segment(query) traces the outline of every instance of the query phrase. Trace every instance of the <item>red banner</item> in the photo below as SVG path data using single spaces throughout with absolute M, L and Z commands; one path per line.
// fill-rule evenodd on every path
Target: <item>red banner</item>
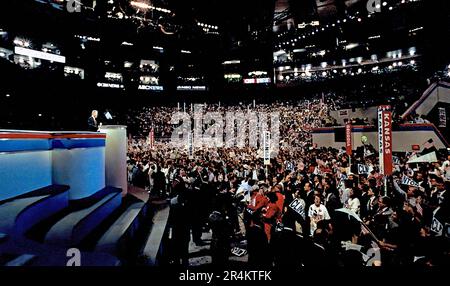
M 346 151 L 347 155 L 351 156 L 352 154 L 352 125 L 350 124 L 346 124 Z
M 388 176 L 392 174 L 393 170 L 392 163 L 393 165 L 392 150 L 392 113 L 390 110 L 390 106 L 380 106 L 378 111 L 379 137 L 379 151 L 380 169 L 381 173 Z

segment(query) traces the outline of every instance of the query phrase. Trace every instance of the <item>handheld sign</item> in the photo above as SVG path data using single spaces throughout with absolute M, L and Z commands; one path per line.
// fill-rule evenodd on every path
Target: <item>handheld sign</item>
M 358 174 L 369 174 L 369 166 L 360 164 L 358 164 Z
M 350 124 L 346 124 L 346 151 L 347 155 L 351 156 L 352 154 L 352 125 Z
M 393 159 L 392 156 L 392 112 L 390 106 L 379 106 L 378 111 L 378 135 L 379 153 L 380 169 L 380 173 L 386 176 L 391 175 L 393 171 L 392 164 Z
M 264 134 L 264 143 L 263 141 L 264 149 L 264 165 L 270 165 L 270 133 L 269 131 L 265 131 Z
M 298 214 L 304 218 L 305 218 L 305 204 L 303 200 L 299 199 L 295 199 L 290 203 L 289 207 L 293 210 Z
M 193 159 L 194 158 L 193 141 L 193 136 L 192 132 L 189 132 L 188 135 L 188 151 L 189 159 Z
M 404 185 L 416 187 L 418 188 L 419 186 L 419 184 L 413 180 L 411 179 L 407 176 L 403 176 L 402 179 L 402 184 Z
M 364 135 L 362 136 L 361 137 L 361 141 L 364 145 L 365 144 L 368 142 L 368 137 Z

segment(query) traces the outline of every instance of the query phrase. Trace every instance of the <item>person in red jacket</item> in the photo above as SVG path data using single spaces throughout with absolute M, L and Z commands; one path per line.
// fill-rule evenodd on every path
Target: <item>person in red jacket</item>
M 281 222 L 282 215 L 284 207 L 285 197 L 281 192 L 281 187 L 280 185 L 276 185 L 273 190 L 277 197 L 277 199 L 276 203 L 278 207 L 280 210 L 280 212 L 277 218 L 277 221 L 280 222 Z
M 269 202 L 266 196 L 265 195 L 265 189 L 264 187 L 260 187 L 259 189 L 252 190 L 250 200 L 248 206 L 247 204 L 246 216 L 245 214 L 246 220 L 246 225 L 249 226 L 253 225 L 253 220 L 254 216 L 259 216 L 262 209 L 267 206 Z
M 263 215 L 264 226 L 264 230 L 266 234 L 268 242 L 270 243 L 270 242 L 272 231 L 275 225 L 277 220 L 281 215 L 281 210 L 278 205 L 277 202 L 278 198 L 275 192 L 271 192 L 267 194 L 269 201 L 269 202 Z

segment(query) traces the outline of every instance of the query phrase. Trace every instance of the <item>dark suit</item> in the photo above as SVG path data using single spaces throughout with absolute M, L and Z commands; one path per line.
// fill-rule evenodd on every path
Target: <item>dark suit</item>
M 88 122 L 88 127 L 89 131 L 96 132 L 98 131 L 98 124 L 96 120 L 95 120 L 93 116 L 89 117 Z

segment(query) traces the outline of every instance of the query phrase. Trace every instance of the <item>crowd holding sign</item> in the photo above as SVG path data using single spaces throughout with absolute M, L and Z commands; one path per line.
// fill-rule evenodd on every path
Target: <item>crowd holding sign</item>
M 402 179 L 402 185 L 412 186 L 417 187 L 419 187 L 419 184 L 412 179 L 407 176 L 403 176 Z
M 194 155 L 194 141 L 192 132 L 189 132 L 188 135 L 188 153 L 189 159 L 193 159 Z
M 352 147 L 353 149 L 352 142 L 352 125 L 350 124 L 346 124 L 346 151 L 347 155 L 351 156 L 352 154 Z
M 245 236 L 248 246 L 249 264 L 268 258 L 268 265 L 278 264 L 280 260 L 274 257 L 280 253 L 279 247 L 286 246 L 289 255 L 304 243 L 285 244 L 276 239 L 286 231 L 301 234 L 304 240 L 320 245 L 327 262 L 337 265 L 350 257 L 343 250 L 332 246 L 341 245 L 342 241 L 331 231 L 341 231 L 338 217 L 343 214 L 339 210 L 343 207 L 360 218 L 377 238 L 376 246 L 389 255 L 376 258 L 376 263 L 384 265 L 407 265 L 415 263 L 412 258 L 420 253 L 410 246 L 417 246 L 417 237 L 423 238 L 428 248 L 438 247 L 430 238 L 444 235 L 449 216 L 449 181 L 444 181 L 449 159 L 441 150 L 427 154 L 420 154 L 416 159 L 422 160 L 436 156 L 436 162 L 407 164 L 409 157 L 404 153 L 397 153 L 395 177 L 408 172 L 411 177 L 403 179 L 404 185 L 390 176 L 385 176 L 379 171 L 384 167 L 380 164 L 389 151 L 381 153 L 382 161 L 373 146 L 365 145 L 374 154 L 364 157 L 360 149 L 349 158 L 346 154 L 346 148 L 319 148 L 313 145 L 310 135 L 296 132 L 306 123 L 319 122 L 323 113 L 319 103 L 310 104 L 311 111 L 306 112 L 305 104 L 299 103 L 299 107 L 295 105 L 271 106 L 256 106 L 256 109 L 267 110 L 267 108 L 281 110 L 280 132 L 288 144 L 282 145 L 278 154 L 270 154 L 270 133 L 262 148 L 223 147 L 219 148 L 196 148 L 194 157 L 191 148 L 177 148 L 166 142 L 156 140 L 154 150 L 149 150 L 147 142 L 132 138 L 129 144 L 130 172 L 131 183 L 155 190 L 155 179 L 143 183 L 139 180 L 149 178 L 149 166 L 157 165 L 152 178 L 162 175 L 167 183 L 164 188 L 170 198 L 184 193 L 188 208 L 179 224 L 187 233 L 180 239 L 199 238 L 194 236 L 195 230 L 201 229 L 211 211 L 226 211 L 235 232 Z M 380 135 L 381 149 L 390 150 L 392 143 L 389 117 L 380 116 Z M 277 250 L 261 258 L 255 250 L 258 241 L 266 243 L 260 249 L 272 248 Z M 239 228 L 239 216 L 246 213 L 250 216 L 245 232 Z M 361 243 L 367 241 L 367 231 L 355 231 L 347 237 L 356 236 Z M 247 106 L 226 108 L 221 106 L 223 112 L 239 110 Z M 432 258 L 424 254 L 423 263 L 433 263 Z M 348 222 L 349 216 L 344 213 L 344 225 L 354 225 Z M 311 260 L 301 262 L 305 265 L 315 265 Z M 297 221 L 304 211 L 305 217 L 302 222 Z M 434 253 L 445 254 L 445 250 L 437 249 Z M 298 253 L 306 253 L 309 249 L 303 249 Z M 397 231 L 409 228 L 410 232 Z M 151 115 L 158 117 L 158 110 Z M 331 261 L 331 257 L 336 258 L 339 262 Z M 239 196 L 241 188 L 245 196 Z M 398 189 L 391 186 L 396 182 Z M 207 108 L 217 108 L 211 104 Z M 223 200 L 225 205 L 217 204 Z M 352 167 L 348 159 L 354 162 Z
M 265 131 L 264 134 L 264 143 L 263 141 L 264 149 L 264 165 L 269 165 L 270 163 L 270 133 L 269 131 Z
M 392 156 L 392 113 L 390 110 L 390 106 L 380 106 L 378 110 L 378 130 L 379 150 L 380 170 L 383 175 L 391 175 L 393 170 L 392 165 L 393 160 Z
M 149 144 L 151 149 L 155 148 L 154 147 L 155 139 L 154 133 L 154 129 L 152 128 L 149 134 Z

